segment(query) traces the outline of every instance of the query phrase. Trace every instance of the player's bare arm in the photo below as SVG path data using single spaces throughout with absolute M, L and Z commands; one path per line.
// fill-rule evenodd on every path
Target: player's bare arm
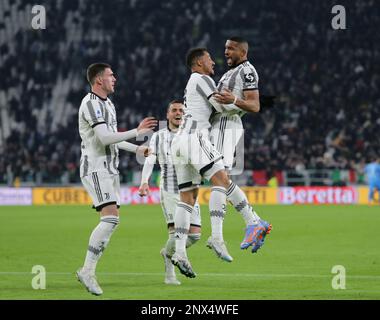
M 143 119 L 137 128 L 135 129 L 123 132 L 112 132 L 107 129 L 107 125 L 103 123 L 104 124 L 97 125 L 94 129 L 96 135 L 99 140 L 104 146 L 121 142 L 125 140 L 133 139 L 139 135 L 146 133 L 155 128 L 157 124 L 157 120 L 152 117 L 148 117 Z
M 218 103 L 227 104 L 233 104 L 245 111 L 250 112 L 255 112 L 255 113 L 260 111 L 260 107 L 259 92 L 258 90 L 247 90 L 243 92 L 244 98 L 245 99 L 241 99 L 237 97 L 228 89 L 224 89 L 224 90 L 220 92 L 216 92 L 213 96 Z

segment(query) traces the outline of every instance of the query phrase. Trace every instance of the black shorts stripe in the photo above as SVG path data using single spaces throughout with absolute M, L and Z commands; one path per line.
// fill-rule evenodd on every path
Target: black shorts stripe
M 201 225 L 196 224 L 192 224 L 191 222 L 190 226 L 199 227 L 201 227 Z
M 200 174 L 201 175 L 203 176 L 205 172 L 213 167 L 214 163 L 214 161 L 213 161 L 199 170 Z
M 178 185 L 178 187 L 181 191 L 181 189 L 189 187 L 193 185 L 193 184 L 190 180 L 190 182 L 183 183 Z
M 115 206 L 116 204 L 118 209 L 121 206 L 117 205 L 117 202 L 115 201 L 110 201 L 112 202 L 108 202 L 100 205 L 96 207 L 95 208 L 97 212 L 98 210 L 98 212 L 102 210 L 104 207 L 115 204 Z
M 222 153 L 224 144 L 224 139 L 225 131 L 227 123 L 227 117 L 221 117 L 220 122 L 218 139 L 217 146 L 217 150 Z
M 98 176 L 96 172 L 93 172 L 92 176 L 93 178 L 95 191 L 96 191 L 98 199 L 99 202 L 103 202 L 103 198 L 99 182 Z
M 101 122 L 94 123 L 91 127 L 93 128 L 97 126 L 97 125 L 104 124 L 105 124 L 105 121 L 101 121 Z
M 201 135 L 199 133 L 197 134 L 200 145 L 202 149 L 206 155 L 209 159 L 210 160 L 212 160 L 213 156 L 211 152 L 208 150 L 207 149 L 204 144 L 204 141 Z

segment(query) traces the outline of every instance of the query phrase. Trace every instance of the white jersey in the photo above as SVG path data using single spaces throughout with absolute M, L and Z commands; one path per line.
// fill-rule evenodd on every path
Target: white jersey
M 211 126 L 209 119 L 214 109 L 208 99 L 216 90 L 216 86 L 214 80 L 209 76 L 194 72 L 191 75 L 186 87 L 184 101 L 185 107 L 183 120 L 180 127 L 179 133 L 188 133 L 193 132 L 196 130 L 208 130 Z
M 104 99 L 91 92 L 86 95 L 82 100 L 79 110 L 79 115 L 78 119 L 79 123 L 79 131 L 82 142 L 81 143 L 80 177 L 84 177 L 93 172 L 99 172 L 103 171 L 112 174 L 118 174 L 119 155 L 118 148 L 115 144 L 104 146 L 97 137 L 93 128 L 97 125 L 105 123 L 109 131 L 117 132 L 116 110 L 113 104 L 109 98 Z
M 259 78 L 255 68 L 253 66 L 249 61 L 244 61 L 237 66 L 231 69 L 224 74 L 218 83 L 217 87 L 218 91 L 222 91 L 223 89 L 227 88 L 232 91 L 233 95 L 241 99 L 244 99 L 244 91 L 251 90 L 258 90 L 258 86 Z M 245 111 L 233 110 L 229 111 L 223 112 L 223 115 L 227 115 L 238 114 L 240 117 L 246 113 Z
M 175 133 L 171 131 L 167 128 L 164 128 L 154 133 L 152 136 L 149 147 L 150 147 L 152 151 L 152 155 L 149 157 L 155 156 L 159 163 L 161 170 L 160 188 L 167 192 L 172 193 L 178 193 L 178 185 L 177 178 L 175 170 L 173 163 L 171 152 L 171 144 Z
M 243 168 L 244 160 L 244 145 L 239 146 L 240 139 L 245 135 L 241 118 L 246 112 L 243 110 L 231 110 L 213 114 L 211 120 L 212 128 L 210 138 L 212 142 L 218 151 L 223 154 L 225 167 L 231 170 L 234 168 Z M 244 99 L 244 91 L 251 90 L 258 90 L 259 77 L 255 69 L 251 63 L 247 61 L 244 61 L 234 68 L 231 69 L 224 74 L 220 80 L 217 87 L 218 91 L 221 91 L 226 88 L 232 91 L 233 95 L 241 99 Z M 237 170 L 235 174 L 239 174 L 242 172 Z

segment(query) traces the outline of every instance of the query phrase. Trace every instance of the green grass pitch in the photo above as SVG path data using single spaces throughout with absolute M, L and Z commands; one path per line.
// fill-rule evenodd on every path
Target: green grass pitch
M 0 207 L 0 299 L 138 299 L 168 300 L 183 299 L 226 300 L 241 299 L 245 300 L 274 299 L 380 299 L 380 212 L 377 206 L 255 206 L 256 212 L 273 224 L 273 231 L 267 238 L 264 246 L 256 255 L 247 250 L 240 250 L 239 245 L 243 237 L 243 219 L 229 206 L 224 225 L 224 236 L 234 261 L 230 263 L 219 260 L 205 244 L 210 232 L 210 221 L 206 205 L 202 207 L 203 230 L 202 239 L 187 252 L 197 275 L 196 279 L 188 279 L 178 273 L 178 278 L 182 283 L 181 287 L 164 285 L 164 266 L 159 252 L 167 238 L 166 228 L 160 206 L 135 206 L 121 206 L 121 222 L 98 265 L 98 279 L 104 291 L 101 297 L 91 296 L 77 280 L 74 273 L 83 262 L 90 233 L 99 221 L 98 215 L 88 207 L 82 206 Z M 34 265 L 43 265 L 46 269 L 46 290 L 34 290 L 31 285 L 34 276 L 31 272 Z M 333 273 L 332 268 L 336 265 L 343 265 L 346 271 L 346 289 L 336 290 L 332 288 Z

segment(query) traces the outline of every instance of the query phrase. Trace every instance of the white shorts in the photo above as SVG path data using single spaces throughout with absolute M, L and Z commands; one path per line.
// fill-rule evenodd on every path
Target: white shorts
M 167 224 L 174 224 L 174 221 L 177 204 L 180 198 L 179 194 L 173 193 L 168 192 L 160 188 L 160 199 L 161 205 L 165 219 Z M 201 219 L 199 203 L 197 201 L 194 206 L 193 212 L 191 213 L 190 220 L 190 224 L 194 226 L 201 226 Z
M 218 171 L 225 169 L 222 160 L 222 156 L 214 147 L 209 140 L 207 134 L 207 129 L 205 133 L 198 131 L 191 134 L 181 134 L 174 137 L 171 146 L 171 151 L 177 177 L 178 185 L 180 191 L 184 191 L 193 189 L 201 184 L 202 177 L 208 180 Z
M 101 171 L 89 173 L 87 176 L 81 177 L 82 183 L 90 196 L 93 202 L 94 207 L 97 211 L 101 211 L 102 208 L 108 205 L 114 204 L 120 207 L 120 180 L 118 174 L 109 174 L 108 172 Z
M 212 121 L 212 127 L 210 135 L 210 140 L 214 146 L 223 156 L 223 162 L 228 172 L 234 168 L 239 168 L 244 169 L 244 140 L 242 139 L 244 136 L 244 131 L 240 115 L 235 114 L 231 115 L 225 114 L 216 114 Z

